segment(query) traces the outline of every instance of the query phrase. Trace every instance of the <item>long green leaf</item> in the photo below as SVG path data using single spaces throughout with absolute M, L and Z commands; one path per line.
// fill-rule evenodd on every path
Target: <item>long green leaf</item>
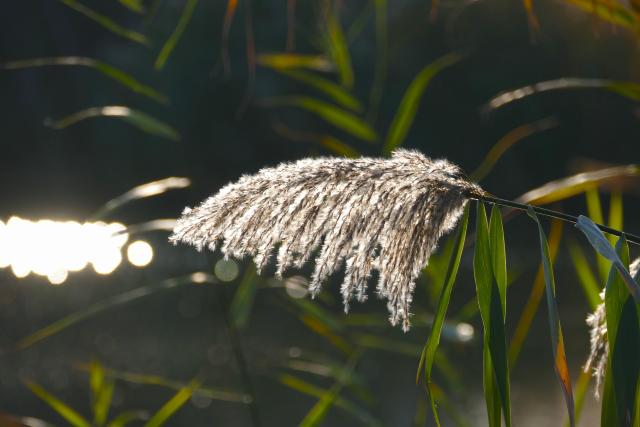
M 421 371 L 421 366 L 424 365 L 425 380 L 428 388 L 430 401 L 435 421 L 438 426 L 440 426 L 440 422 L 434 397 L 430 387 L 431 383 L 431 373 L 443 326 L 445 317 L 453 287 L 456 279 L 461 257 L 463 252 L 467 229 L 469 214 L 469 206 L 466 206 L 460 227 L 455 242 L 441 291 L 433 322 L 432 329 L 420 359 L 416 381 L 418 381 Z
M 599 191 L 597 187 L 586 189 L 585 194 L 588 217 L 593 218 L 594 222 L 601 224 L 605 224 L 603 213 Z M 611 263 L 605 258 L 597 255 L 596 260 L 601 281 L 601 283 L 605 283 L 610 269 Z
M 146 45 L 150 45 L 146 36 L 138 32 L 124 28 L 108 17 L 99 13 L 75 0 L 59 0 L 60 2 L 95 22 L 113 33 L 132 41 Z
M 549 324 L 551 335 L 551 342 L 554 359 L 554 368 L 560 382 L 568 412 L 571 427 L 575 425 L 574 414 L 574 400 L 573 396 L 570 376 L 565 353 L 562 329 L 560 322 L 556 298 L 555 282 L 551 258 L 549 251 L 549 246 L 542 226 L 535 212 L 530 208 L 527 213 L 537 223 L 540 245 L 541 257 L 544 269 Z
M 384 144 L 383 153 L 388 154 L 403 143 L 413 123 L 421 99 L 424 92 L 434 77 L 445 68 L 455 64 L 460 61 L 462 57 L 457 54 L 448 54 L 436 60 L 421 70 L 420 72 L 414 79 L 406 91 L 391 124 Z
M 587 217 L 580 215 L 575 226 L 582 231 L 596 251 L 610 261 L 611 261 L 624 281 L 630 293 L 633 297 L 636 303 L 640 305 L 640 287 L 631 275 L 614 249 L 601 231 L 592 220 Z
M 270 67 L 274 70 L 286 76 L 303 83 L 323 93 L 344 107 L 357 112 L 362 112 L 362 105 L 355 97 L 341 86 L 330 80 L 307 71 L 295 69 L 279 67 Z
M 82 321 L 109 310 L 161 291 L 172 289 L 179 286 L 192 283 L 216 283 L 216 279 L 212 276 L 202 272 L 198 272 L 188 275 L 175 278 L 166 279 L 159 284 L 149 285 L 130 290 L 123 293 L 106 298 L 94 304 L 84 308 L 69 315 L 42 328 L 19 341 L 15 346 L 16 350 L 22 350 L 27 348 L 42 340 L 50 337 Z
M 198 380 L 192 380 L 187 386 L 177 391 L 177 393 L 158 410 L 144 426 L 145 427 L 159 427 L 164 425 L 170 417 L 182 407 L 186 403 L 187 403 L 193 394 L 194 390 L 197 389 L 200 383 Z
M 72 427 L 92 427 L 91 423 L 83 417 L 79 413 L 53 395 L 46 391 L 45 389 L 35 382 L 28 381 L 24 383 L 33 393 L 46 403 L 57 413 L 66 420 L 67 420 Z
M 149 419 L 149 414 L 145 411 L 127 411 L 120 414 L 108 423 L 107 427 L 123 427 L 132 422 L 137 421 L 145 421 Z
M 614 421 L 612 416 L 614 409 L 610 408 L 611 403 L 615 402 L 616 421 L 622 426 L 631 426 L 635 413 L 636 394 L 640 368 L 640 336 L 638 311 L 635 303 L 620 275 L 616 272 L 616 268 L 612 267 L 609 273 L 605 293 L 605 305 L 609 351 L 605 383 L 609 382 L 610 386 L 605 388 L 606 395 L 603 396 L 603 421 L 609 422 Z M 627 268 L 629 261 L 629 250 L 626 240 L 622 236 L 616 245 L 616 253 L 623 266 Z
M 237 328 L 243 328 L 248 324 L 252 307 L 257 289 L 256 272 L 254 265 L 251 263 L 247 268 L 230 305 L 230 318 Z
M 190 21 L 199 0 L 187 0 L 187 2 L 180 17 L 175 29 L 174 30 L 163 46 L 156 59 L 154 66 L 156 70 L 160 70 L 163 68 L 180 39 L 183 33 Z
M 377 139 L 377 135 L 370 125 L 358 116 L 327 103 L 310 97 L 300 96 L 292 96 L 288 97 L 283 97 L 273 98 L 263 101 L 263 104 L 273 106 L 290 106 L 304 109 L 315 114 L 331 124 L 360 139 L 370 142 L 375 142 Z
M 97 361 L 93 361 L 90 365 L 90 384 L 92 395 L 92 406 L 94 417 L 94 424 L 101 427 L 106 422 L 112 399 L 114 388 L 114 382 L 112 378 L 106 379 L 105 376 L 105 372 L 103 366 Z
M 571 241 L 568 246 L 570 256 L 581 286 L 592 310 L 595 310 L 597 306 L 601 303 L 601 299 L 599 295 L 600 291 L 600 287 L 599 282 L 596 276 L 588 262 L 582 249 L 576 242 Z
M 327 19 L 327 40 L 329 52 L 337 68 L 341 83 L 345 88 L 349 89 L 353 86 L 354 80 L 354 76 L 348 46 L 339 19 L 338 13 L 329 13 Z
M 259 65 L 276 69 L 307 69 L 324 72 L 328 72 L 334 70 L 334 65 L 326 56 L 320 55 L 309 55 L 289 53 L 263 53 L 256 56 L 256 63 Z
M 11 70 L 16 70 L 36 67 L 55 66 L 77 66 L 93 68 L 108 77 L 114 80 L 133 91 L 163 104 L 168 104 L 168 98 L 151 87 L 140 82 L 129 74 L 113 66 L 93 58 L 83 57 L 68 56 L 66 57 L 46 57 L 11 61 L 0 63 L 0 69 Z
M 139 13 L 141 14 L 145 12 L 145 8 L 143 2 L 145 0 L 118 0 L 120 4 L 121 4 L 128 9 L 134 12 Z
M 478 303 L 483 324 L 484 348 L 484 365 L 483 374 L 486 400 L 490 426 L 500 426 L 500 409 L 501 407 L 507 427 L 511 425 L 509 388 L 509 371 L 507 359 L 505 328 L 505 316 L 503 301 L 506 290 L 506 265 L 504 255 L 504 243 L 501 222 L 496 216 L 500 214 L 498 210 L 492 211 L 492 226 L 490 230 L 487 220 L 484 203 L 478 202 L 476 214 L 476 250 L 474 256 L 474 274 Z
M 102 107 L 94 107 L 82 110 L 58 120 L 44 122 L 48 125 L 55 129 L 64 129 L 86 119 L 97 117 L 115 117 L 120 118 L 144 132 L 176 141 L 180 139 L 179 133 L 173 128 L 167 124 L 141 111 L 135 110 L 125 106 L 104 106 Z

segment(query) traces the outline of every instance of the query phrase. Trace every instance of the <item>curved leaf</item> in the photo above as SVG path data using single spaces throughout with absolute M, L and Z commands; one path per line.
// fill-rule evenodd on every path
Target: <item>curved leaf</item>
M 170 139 L 176 141 L 180 139 L 180 135 L 175 129 L 163 122 L 141 111 L 135 110 L 125 106 L 106 106 L 102 107 L 94 107 L 79 111 L 56 121 L 49 120 L 45 121 L 45 124 L 55 129 L 64 129 L 88 118 L 101 117 L 118 117 L 145 132 L 154 135 Z
M 163 68 L 172 52 L 177 44 L 190 21 L 196 6 L 197 6 L 198 0 L 187 0 L 187 1 L 176 27 L 163 46 L 156 59 L 154 66 L 156 70 L 160 70 Z
M 349 89 L 353 86 L 354 80 L 354 76 L 348 46 L 339 19 L 338 13 L 329 13 L 327 20 L 327 40 L 329 52 L 337 68 L 341 83 L 345 87 Z
M 0 64 L 0 69 L 13 70 L 47 66 L 82 66 L 92 68 L 111 78 L 126 87 L 135 92 L 150 98 L 162 104 L 169 104 L 168 98 L 151 87 L 140 82 L 129 74 L 115 67 L 101 61 L 92 58 L 84 57 L 68 56 L 66 57 L 48 57 L 9 61 Z
M 33 393 L 46 403 L 57 413 L 66 420 L 67 420 L 72 427 L 92 427 L 90 422 L 88 421 L 72 408 L 47 391 L 38 384 L 30 381 L 26 381 L 25 384 Z
M 144 426 L 145 427 L 159 427 L 164 425 L 170 417 L 182 407 L 186 403 L 187 403 L 193 394 L 194 390 L 199 386 L 200 382 L 197 380 L 192 380 L 186 387 L 182 388 L 154 414 Z
M 281 70 L 284 69 L 297 69 L 302 68 L 326 72 L 334 70 L 335 67 L 333 63 L 323 55 L 311 55 L 288 53 L 264 53 L 256 56 L 256 61 L 259 65 Z
M 460 55 L 453 53 L 444 56 L 436 60 L 424 68 L 414 79 L 406 91 L 390 126 L 385 142 L 383 153 L 388 154 L 403 143 L 412 125 L 421 99 L 424 92 L 433 78 L 443 69 L 455 64 L 463 58 Z

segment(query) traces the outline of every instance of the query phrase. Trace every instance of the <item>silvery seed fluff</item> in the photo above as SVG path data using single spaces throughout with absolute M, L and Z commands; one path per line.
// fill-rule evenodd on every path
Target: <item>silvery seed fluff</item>
M 280 277 L 289 266 L 299 268 L 315 254 L 315 267 L 309 289 L 313 296 L 318 292 L 322 283 L 345 262 L 346 268 L 341 290 L 346 312 L 350 299 L 366 300 L 367 281 L 375 269 L 380 274 L 376 290 L 381 298 L 387 298 L 391 324 L 396 325 L 400 320 L 405 331 L 409 328 L 409 310 L 416 279 L 432 253 L 440 237 L 456 225 L 469 195 L 485 193 L 480 187 L 466 180 L 459 167 L 443 159 L 433 160 L 416 151 L 396 150 L 389 159 L 361 158 L 357 159 L 329 158 L 306 159 L 260 170 L 256 175 L 244 175 L 238 182 L 229 184 L 197 207 L 185 209 L 170 238 L 173 243 L 186 242 L 201 250 L 206 247 L 213 251 L 219 246 L 224 255 L 242 259 L 246 255 L 252 256 L 259 272 L 267 263 L 278 243 L 276 276 Z
M 609 351 L 609 346 L 607 334 L 606 313 L 604 301 L 605 295 L 604 290 L 599 294 L 603 302 L 598 306 L 594 312 L 587 317 L 586 322 L 590 329 L 590 354 L 584 368 L 584 372 L 592 371 L 592 375 L 596 379 L 595 392 L 596 398 L 599 398 L 602 382 L 604 378 Z M 637 258 L 630 266 L 629 272 L 634 279 L 638 280 L 640 271 L 640 258 Z

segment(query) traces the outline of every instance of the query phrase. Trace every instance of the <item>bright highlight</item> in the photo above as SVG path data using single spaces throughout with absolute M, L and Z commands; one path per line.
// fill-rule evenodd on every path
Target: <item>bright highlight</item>
M 137 267 L 144 267 L 148 265 L 152 260 L 154 255 L 153 250 L 150 244 L 145 241 L 139 240 L 130 244 L 127 249 L 127 258 L 131 264 Z

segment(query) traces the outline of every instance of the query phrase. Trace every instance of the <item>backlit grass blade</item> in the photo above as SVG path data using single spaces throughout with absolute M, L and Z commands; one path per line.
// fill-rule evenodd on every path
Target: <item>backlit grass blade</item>
M 256 271 L 253 263 L 250 263 L 246 269 L 242 279 L 235 293 L 230 306 L 230 318 L 237 328 L 243 328 L 248 324 L 257 288 Z
M 442 330 L 454 283 L 456 279 L 461 257 L 463 252 L 467 229 L 469 214 L 469 207 L 467 204 L 455 242 L 451 256 L 444 283 L 442 287 L 436 310 L 430 335 L 424 348 L 420 361 L 416 378 L 417 383 L 421 374 L 422 368 L 424 365 L 424 374 L 434 418 L 438 426 L 440 425 L 436 404 L 431 388 L 431 373 Z
M 640 100 L 640 84 L 632 82 L 590 78 L 568 77 L 564 77 L 558 79 L 545 81 L 502 92 L 491 99 L 483 108 L 484 113 L 489 113 L 504 106 L 536 94 L 553 91 L 564 90 L 579 90 L 592 89 L 606 90 L 635 101 Z
M 453 53 L 444 56 L 436 60 L 421 70 L 411 83 L 405 93 L 402 99 L 388 131 L 383 150 L 383 154 L 388 154 L 403 143 L 407 136 L 415 118 L 422 96 L 432 80 L 440 71 L 460 61 L 462 57 L 457 54 Z
M 544 269 L 545 284 L 547 300 L 548 316 L 551 338 L 552 349 L 554 357 L 554 369 L 560 381 L 568 412 L 571 427 L 575 426 L 574 413 L 574 401 L 569 371 L 566 358 L 562 328 L 560 322 L 556 298 L 555 281 L 551 257 L 548 244 L 547 239 L 541 224 L 535 212 L 530 208 L 527 213 L 537 223 L 540 245 L 541 257 Z
M 199 0 L 187 0 L 182 13 L 174 30 L 163 46 L 156 59 L 154 64 L 155 70 L 160 70 L 163 68 L 180 39 L 183 33 L 190 21 Z
M 79 2 L 75 0 L 59 0 L 60 2 L 88 18 L 115 34 L 141 44 L 149 45 L 149 42 L 146 36 L 140 33 L 123 27 L 108 17 L 99 13 Z
M 197 380 L 192 380 L 187 386 L 181 389 L 154 414 L 144 426 L 145 427 L 159 427 L 164 425 L 172 415 L 180 409 L 186 403 L 187 403 L 193 394 L 194 390 L 199 386 L 200 382 Z
M 626 7 L 624 3 L 615 1 L 603 0 L 563 0 L 567 3 L 573 5 L 587 13 L 593 15 L 606 22 L 626 28 L 636 34 L 640 26 L 640 22 L 636 13 L 630 8 Z
M 576 425 L 579 425 L 580 419 L 584 408 L 585 398 L 590 390 L 589 391 L 589 387 L 592 375 L 592 371 L 586 371 L 582 370 L 578 379 L 576 382 L 575 391 L 575 421 Z M 567 417 L 564 423 L 564 427 L 570 427 L 570 421 Z
M 112 378 L 105 378 L 105 374 L 103 366 L 98 361 L 94 360 L 90 365 L 89 371 L 92 399 L 93 421 L 95 425 L 102 426 L 106 422 L 111 404 L 114 388 L 114 382 Z
M 328 50 L 336 66 L 341 83 L 345 88 L 350 89 L 353 87 L 354 77 L 349 50 L 338 15 L 335 10 L 327 15 L 327 38 Z
M 609 227 L 619 230 L 623 229 L 624 218 L 624 214 L 622 193 L 619 191 L 613 191 L 610 196 L 610 200 L 608 222 Z M 608 236 L 609 240 L 612 245 L 615 243 L 615 236 Z
M 19 341 L 15 346 L 15 350 L 22 350 L 31 346 L 40 341 L 50 337 L 78 323 L 108 310 L 115 308 L 161 291 L 172 289 L 182 285 L 194 283 L 216 283 L 216 279 L 211 275 L 200 272 L 188 275 L 174 278 L 166 279 L 158 284 L 149 285 L 130 290 L 120 294 L 106 298 L 98 302 L 73 313 L 40 329 Z
M 509 352 L 509 361 L 511 369 L 514 369 L 524 342 L 530 330 L 531 325 L 536 314 L 545 289 L 544 269 L 542 261 L 538 268 L 530 294 L 522 311 L 510 343 Z M 556 257 L 563 232 L 563 224 L 561 220 L 555 219 L 551 221 L 551 230 L 549 236 L 549 248 L 551 263 L 555 262 Z M 596 296 L 599 302 L 598 290 L 596 291 Z
M 120 414 L 110 421 L 107 427 L 123 427 L 133 422 L 138 421 L 145 421 L 149 419 L 149 414 L 145 411 L 127 411 Z
M 324 72 L 328 72 L 334 70 L 335 66 L 325 55 L 311 55 L 288 53 L 263 53 L 256 56 L 256 61 L 258 65 L 280 69 L 307 69 Z
M 356 137 L 368 142 L 375 142 L 377 139 L 377 135 L 374 129 L 364 120 L 350 112 L 341 109 L 333 105 L 310 97 L 302 96 L 287 96 L 267 99 L 260 102 L 264 105 L 273 106 L 287 106 L 299 108 L 306 110 L 314 114 L 338 128 Z
M 26 381 L 25 384 L 31 391 L 33 393 L 47 404 L 73 427 L 92 427 L 91 423 L 88 421 L 72 408 L 47 391 L 38 384 L 30 381 Z
M 58 120 L 47 120 L 45 124 L 55 129 L 60 130 L 76 124 L 86 119 L 98 117 L 115 117 L 123 120 L 144 132 L 176 141 L 180 139 L 179 133 L 172 127 L 156 118 L 149 115 L 141 111 L 132 109 L 125 106 L 104 106 L 102 107 L 94 107 L 82 110 Z
M 11 61 L 0 63 L 0 69 L 11 70 L 18 70 L 36 67 L 57 66 L 77 66 L 93 68 L 108 77 L 114 80 L 133 91 L 163 104 L 169 104 L 168 98 L 151 87 L 140 82 L 129 74 L 111 65 L 95 59 L 86 57 L 66 56 L 68 57 L 46 57 Z
M 372 414 L 352 401 L 341 396 L 337 395 L 334 402 L 335 406 L 348 413 L 360 421 L 362 425 L 378 427 L 382 425 L 380 421 L 375 418 Z M 282 384 L 298 392 L 321 399 L 329 390 L 312 384 L 296 376 L 288 374 L 282 374 L 278 376 L 278 381 Z
M 631 275 L 614 249 L 604 235 L 590 218 L 580 215 L 575 226 L 583 232 L 595 250 L 611 262 L 621 276 L 625 283 L 627 288 L 637 304 L 640 304 L 640 287 Z
M 605 384 L 609 381 L 610 387 L 605 387 L 603 398 L 603 422 L 613 422 L 611 403 L 615 402 L 616 421 L 622 426 L 631 426 L 635 413 L 636 395 L 640 369 L 640 331 L 638 306 L 630 294 L 620 274 L 612 267 L 610 271 L 605 291 L 605 301 L 607 332 L 609 351 Z M 627 268 L 629 261 L 629 249 L 626 241 L 623 236 L 616 245 L 616 254 L 621 261 L 623 267 Z
M 362 112 L 362 106 L 357 99 L 341 86 L 328 79 L 307 71 L 287 68 L 270 67 L 274 70 L 286 76 L 303 83 L 323 93 L 345 108 L 358 112 Z
M 277 123 L 271 123 L 274 131 L 285 138 L 295 141 L 308 142 L 320 145 L 331 152 L 344 157 L 352 158 L 356 158 L 360 156 L 360 153 L 355 148 L 332 136 L 324 134 L 320 134 L 292 129 L 282 123 Z
M 500 416 L 499 409 L 501 408 L 507 427 L 511 426 L 509 380 L 509 370 L 507 360 L 505 329 L 505 314 L 503 301 L 506 296 L 506 271 L 506 261 L 504 255 L 504 243 L 501 219 L 496 218 L 500 211 L 495 209 L 492 213 L 491 229 L 487 221 L 486 212 L 483 203 L 478 201 L 476 215 L 476 248 L 474 256 L 474 276 L 478 303 L 483 324 L 484 367 L 483 374 L 486 400 L 490 426 L 500 426 Z
M 602 184 L 608 184 L 618 186 L 621 188 L 634 188 L 637 184 L 637 180 L 640 176 L 640 169 L 637 165 L 631 164 L 632 165 L 618 166 L 581 173 L 557 180 L 552 181 L 542 186 L 529 191 L 518 198 L 516 201 L 527 204 L 542 205 L 565 199 L 582 193 L 591 188 L 596 187 Z M 630 180 L 631 185 L 627 184 Z
M 145 8 L 143 2 L 145 0 L 118 0 L 120 4 L 121 4 L 128 9 L 134 12 L 142 14 L 145 12 Z
M 597 224 L 605 224 L 602 207 L 598 186 L 585 190 L 585 196 L 588 216 L 594 220 Z M 605 283 L 610 269 L 610 262 L 605 258 L 601 256 L 596 256 L 596 260 L 601 283 Z

